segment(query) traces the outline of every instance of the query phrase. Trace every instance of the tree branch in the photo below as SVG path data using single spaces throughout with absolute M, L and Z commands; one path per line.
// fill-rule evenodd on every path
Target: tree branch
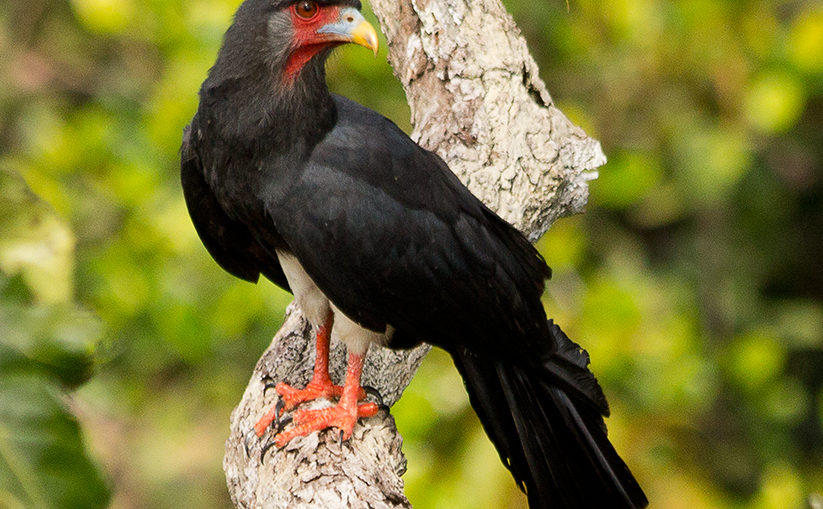
M 597 176 L 593 171 L 606 161 L 599 144 L 570 122 L 554 105 L 517 27 L 499 0 L 372 0 L 372 6 L 389 41 L 389 59 L 406 92 L 415 129 L 412 136 L 423 146 L 437 152 L 475 195 L 535 241 L 556 218 L 581 212 L 588 197 L 587 181 Z M 331 431 L 295 439 L 283 449 L 270 448 L 261 464 L 261 441 L 251 440 L 248 455 L 243 442 L 257 420 L 276 402 L 275 392 L 262 393 L 265 377 L 302 386 L 310 380 L 313 366 L 313 331 L 293 304 L 287 312 L 287 319 L 256 366 L 240 404 L 233 412 L 224 465 L 231 497 L 237 508 L 319 507 L 411 507 L 403 492 L 402 475 L 406 468 L 393 418 L 384 412 L 358 423 L 352 439 L 339 445 Z M 372 346 L 363 373 L 363 384 L 376 388 L 389 406 L 398 400 L 428 350 L 427 345 L 402 353 Z M 333 343 L 331 361 L 333 379 L 342 381 L 345 367 L 345 346 Z

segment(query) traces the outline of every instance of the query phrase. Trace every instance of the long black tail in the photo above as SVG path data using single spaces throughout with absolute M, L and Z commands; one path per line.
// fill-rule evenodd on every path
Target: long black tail
M 540 365 L 513 365 L 508 360 L 480 358 L 474 353 L 461 348 L 451 352 L 457 367 L 464 379 L 471 402 L 490 438 L 520 487 L 526 491 L 531 509 L 566 508 L 642 508 L 648 505 L 646 497 L 629 470 L 608 440 L 603 419 L 609 412 L 605 398 L 594 376 L 588 369 L 588 354 L 567 337 L 558 326 L 549 321 L 551 336 L 556 345 L 556 352 Z

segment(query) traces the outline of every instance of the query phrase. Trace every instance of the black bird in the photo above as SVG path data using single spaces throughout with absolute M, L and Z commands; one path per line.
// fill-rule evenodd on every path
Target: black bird
M 234 276 L 256 283 L 260 274 L 293 293 L 303 313 L 317 328 L 317 354 L 313 381 L 302 391 L 280 383 L 276 388 L 288 408 L 315 397 L 340 397 L 337 406 L 321 410 L 296 410 L 292 427 L 274 437 L 279 447 L 294 437 L 333 426 L 349 437 L 358 417 L 373 415 L 377 409 L 374 403 L 358 403 L 364 396 L 359 380 L 365 354 L 372 342 L 402 349 L 426 341 L 449 351 L 465 382 L 470 400 L 491 440 L 533 508 L 566 507 L 645 507 L 648 501 L 607 438 L 603 418 L 609 411 L 606 399 L 588 366 L 589 356 L 546 317 L 540 298 L 551 270 L 524 236 L 486 207 L 465 188 L 437 155 L 420 147 L 388 119 L 345 98 L 330 93 L 325 82 L 325 60 L 333 48 L 349 41 L 377 51 L 377 32 L 361 16 L 359 0 L 246 0 L 239 8 L 214 65 L 201 88 L 199 108 L 184 134 L 181 156 L 182 185 L 188 209 L 199 236 L 217 263 Z M 328 372 L 328 341 L 331 333 L 345 342 L 349 352 L 349 365 L 344 387 L 332 385 Z M 274 418 L 271 412 L 254 427 L 261 436 Z

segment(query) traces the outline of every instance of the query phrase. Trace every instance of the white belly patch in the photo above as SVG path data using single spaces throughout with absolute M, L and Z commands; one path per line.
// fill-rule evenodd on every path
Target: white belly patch
M 322 325 L 326 320 L 330 313 L 334 312 L 334 321 L 332 329 L 332 337 L 344 341 L 350 353 L 363 354 L 371 343 L 375 343 L 383 345 L 387 344 L 387 337 L 385 333 L 377 333 L 364 328 L 349 318 L 333 305 L 305 271 L 302 266 L 294 255 L 278 250 L 276 254 L 297 303 L 308 320 L 316 327 Z M 393 331 L 390 326 L 386 328 Z

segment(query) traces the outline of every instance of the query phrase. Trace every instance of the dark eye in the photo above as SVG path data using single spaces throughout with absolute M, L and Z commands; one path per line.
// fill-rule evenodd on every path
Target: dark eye
M 318 11 L 318 7 L 316 2 L 309 0 L 302 0 L 294 4 L 294 11 L 298 17 L 305 19 L 309 19 L 315 16 Z

